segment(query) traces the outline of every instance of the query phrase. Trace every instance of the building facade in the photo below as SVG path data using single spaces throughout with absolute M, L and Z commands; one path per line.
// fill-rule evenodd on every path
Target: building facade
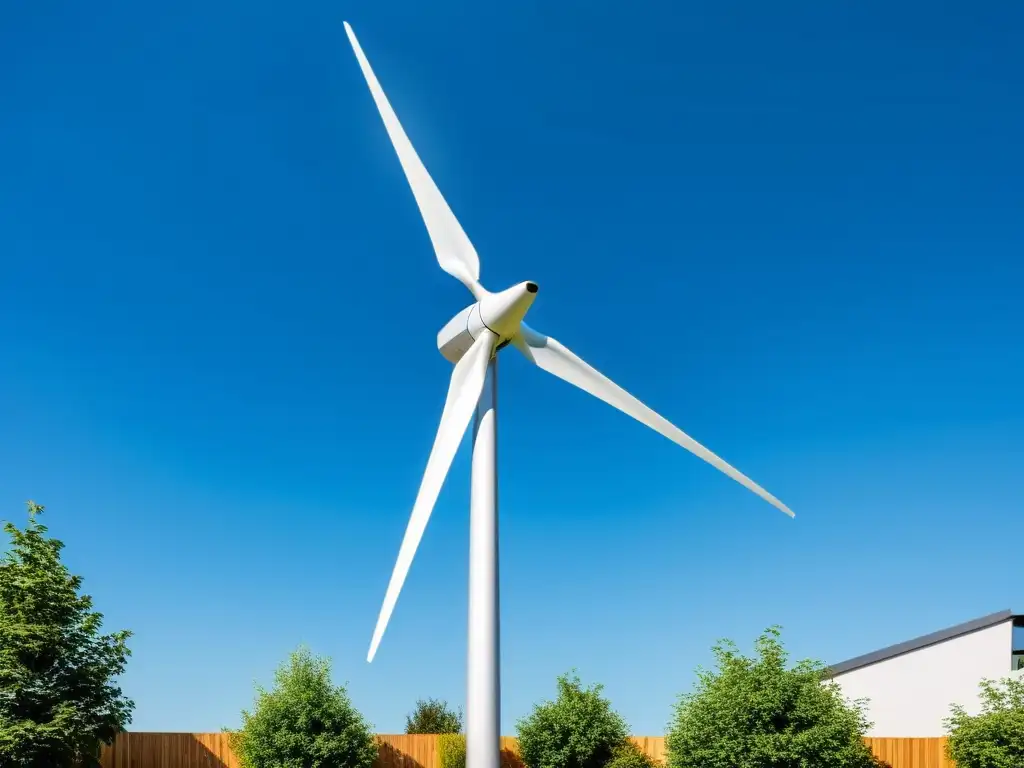
M 1024 615 L 1007 610 L 999 612 L 830 666 L 829 678 L 838 684 L 848 699 L 869 699 L 867 714 L 873 725 L 867 735 L 881 737 L 936 737 L 947 733 L 942 721 L 949 716 L 952 703 L 960 704 L 972 715 L 980 710 L 978 686 L 982 679 L 1004 679 L 1016 670 L 1024 669 Z

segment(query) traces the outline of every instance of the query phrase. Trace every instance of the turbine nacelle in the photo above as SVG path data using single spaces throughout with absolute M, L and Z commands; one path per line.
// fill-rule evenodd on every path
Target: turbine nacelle
M 537 295 L 538 284 L 526 281 L 496 294 L 481 290 L 483 294 L 481 300 L 465 308 L 453 317 L 438 334 L 437 341 L 439 351 L 450 363 L 457 363 L 484 331 L 489 331 L 497 337 L 496 348 L 503 346 L 512 340 L 519 331 L 522 321 Z

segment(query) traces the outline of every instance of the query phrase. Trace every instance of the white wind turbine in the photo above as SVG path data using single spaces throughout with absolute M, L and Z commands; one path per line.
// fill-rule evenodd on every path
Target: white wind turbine
M 626 413 L 701 458 L 793 518 L 786 505 L 587 364 L 558 341 L 530 328 L 523 320 L 539 289 L 534 282 L 524 282 L 495 294 L 488 291 L 479 283 L 480 263 L 476 251 L 416 153 L 386 97 L 350 25 L 346 21 L 345 30 L 411 188 L 442 269 L 463 282 L 476 301 L 455 315 L 437 335 L 439 352 L 454 365 L 440 423 L 370 645 L 367 660 L 373 660 L 442 485 L 470 421 L 475 414 L 471 478 L 469 598 L 466 714 L 467 768 L 499 768 L 499 713 L 500 691 L 499 664 L 498 557 L 496 435 L 496 352 L 511 344 L 530 362 Z

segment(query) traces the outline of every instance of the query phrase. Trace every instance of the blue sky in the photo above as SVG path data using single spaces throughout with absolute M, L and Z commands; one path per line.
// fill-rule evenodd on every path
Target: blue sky
M 441 271 L 341 25 L 350 20 L 412 140 L 482 256 L 484 284 L 496 290 L 529 278 L 542 287 L 529 319 L 783 499 L 798 515 L 793 521 L 658 435 L 511 355 L 503 356 L 500 434 L 504 732 L 572 666 L 605 689 L 636 733 L 662 733 L 671 705 L 720 636 L 748 645 L 766 625 L 781 624 L 792 653 L 832 662 L 1024 601 L 1010 543 L 1020 537 L 1024 386 L 1022 73 L 1018 46 L 1024 5 L 900 3 L 606 3 L 217 2 L 68 4 L 45 1 L 7 5 L 0 28 L 0 424 L 1 514 L 22 523 L 24 499 L 36 499 L 111 627 L 135 630 L 125 689 L 137 702 L 134 730 L 213 730 L 236 724 L 253 690 L 299 642 L 333 658 L 336 676 L 378 731 L 399 731 L 416 697 L 464 698 L 469 441 L 456 460 L 375 663 L 364 657 L 443 403 L 449 367 L 435 349 L 435 332 L 469 300 L 463 286 Z

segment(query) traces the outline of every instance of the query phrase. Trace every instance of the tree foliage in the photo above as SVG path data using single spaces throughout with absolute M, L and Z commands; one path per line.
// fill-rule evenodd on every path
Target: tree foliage
M 439 735 L 437 747 L 438 751 L 440 768 L 466 768 L 466 737 L 460 733 L 448 733 Z
M 614 752 L 628 737 L 627 725 L 620 715 L 612 710 L 610 702 L 601 695 L 603 688 L 600 684 L 585 689 L 576 674 L 566 674 L 557 679 L 558 696 L 555 701 L 549 701 L 536 705 L 532 713 L 517 723 L 520 753 L 522 760 L 528 768 L 603 768 L 611 758 Z
M 713 648 L 717 670 L 699 670 L 695 692 L 681 696 L 674 710 L 666 741 L 669 768 L 869 768 L 880 765 L 862 739 L 869 726 L 864 713 L 864 701 L 846 703 L 836 683 L 823 682 L 824 665 L 805 660 L 789 668 L 778 628 L 769 628 L 757 641 L 755 658 L 741 656 L 733 642 L 723 641 Z
M 638 745 L 630 739 L 627 739 L 613 749 L 611 758 L 604 768 L 656 768 L 656 763 L 650 756 L 640 749 Z
M 329 661 L 314 656 L 306 649 L 299 649 L 277 670 L 273 690 L 258 688 L 253 712 L 242 711 L 243 728 L 230 736 L 231 746 L 243 768 L 371 768 L 377 754 L 377 747 L 369 726 L 352 704 L 343 686 L 334 686 L 331 681 Z
M 101 635 L 102 614 L 94 611 L 91 596 L 79 594 L 83 579 L 72 575 L 60 559 L 63 543 L 47 535 L 47 528 L 39 520 L 44 507 L 28 501 L 28 523 L 23 531 L 9 522 L 4 527 L 11 540 L 11 547 L 0 562 L 0 764 L 6 767 L 56 768 L 97 765 L 101 744 L 108 743 L 130 722 L 133 704 L 113 681 L 123 672 L 130 652 L 126 644 L 131 634 L 128 630 Z
M 1024 675 L 1017 675 L 999 682 L 988 680 L 981 681 L 979 695 L 982 710 L 976 716 L 969 715 L 961 705 L 953 705 L 951 716 L 944 722 L 950 731 L 946 752 L 959 768 L 1019 768 L 1024 765 Z
M 418 700 L 412 714 L 407 717 L 405 733 L 410 734 L 455 734 L 461 732 L 463 725 L 462 712 L 450 709 L 446 701 L 431 698 Z

